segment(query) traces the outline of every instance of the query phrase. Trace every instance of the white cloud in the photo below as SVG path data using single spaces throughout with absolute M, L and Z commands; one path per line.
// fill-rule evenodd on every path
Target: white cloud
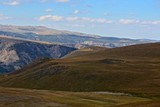
M 122 19 L 115 21 L 117 20 L 109 20 L 105 18 L 97 18 L 83 17 L 79 17 L 75 16 L 71 17 L 66 17 L 54 15 L 44 15 L 46 16 L 41 16 L 39 17 L 39 21 L 46 21 L 44 20 L 53 21 L 62 21 L 77 22 L 89 23 L 93 23 L 108 24 L 117 24 L 115 23 L 120 24 L 127 25 L 131 24 L 130 25 L 132 24 L 145 25 L 160 25 L 160 20 L 155 20 L 149 21 L 134 19 Z
M 75 9 L 74 14 L 79 14 L 80 12 L 80 10 L 76 10 Z
M 67 17 L 66 20 L 69 21 L 78 21 L 80 19 L 77 17 Z
M 63 17 L 61 16 L 49 15 L 45 15 L 47 16 L 43 16 L 39 17 L 39 20 L 42 21 L 46 20 L 53 21 L 62 21 L 63 19 Z
M 108 20 L 104 18 L 92 18 L 86 17 L 82 17 L 81 20 L 86 22 L 95 23 L 109 24 L 113 23 L 115 21 L 111 20 Z
M 0 13 L 0 20 L 7 19 L 8 19 L 10 18 L 4 15 L 5 14 Z
M 148 25 L 160 25 L 160 20 L 154 20 L 150 21 L 148 20 L 144 20 L 130 19 L 121 19 L 117 22 L 121 24 L 127 24 L 125 25 L 130 24 L 135 24 Z
M 88 22 L 93 23 L 91 22 L 96 22 L 96 19 L 87 17 L 67 17 L 66 20 L 69 21 L 77 21 Z
M 47 2 L 47 0 L 41 0 L 41 2 Z
M 87 22 L 95 22 L 95 19 L 87 17 L 82 17 L 81 20 Z
M 4 6 L 5 5 L 15 6 L 20 4 L 19 1 L 15 0 L 7 2 L 3 2 Z
M 140 23 L 145 24 L 149 24 L 156 25 L 160 25 L 160 20 L 155 20 L 157 21 L 143 21 Z
M 42 3 L 50 1 L 62 3 L 66 3 L 70 1 L 71 0 L 41 0 Z
M 106 18 L 96 18 L 82 17 L 75 17 L 77 16 L 73 17 L 69 17 L 57 16 L 51 15 L 47 15 L 45 16 L 41 16 L 39 17 L 39 21 L 45 21 L 43 20 L 54 21 L 63 21 L 61 20 L 66 21 L 68 21 L 73 22 L 75 21 L 80 22 L 91 23 L 95 23 L 110 24 L 114 22 L 115 21 L 104 19 Z
M 76 27 L 87 27 L 85 25 L 81 24 L 75 24 L 72 26 Z M 71 26 L 73 25 L 69 25 Z
M 113 21 L 111 20 L 107 20 L 104 18 L 100 18 L 95 20 L 97 21 L 95 22 L 102 23 L 113 23 Z
M 60 2 L 65 3 L 71 1 L 69 0 L 55 0 L 55 2 Z
M 46 12 L 52 12 L 53 10 L 49 8 L 50 9 L 46 9 Z
M 135 19 L 120 19 L 119 22 L 121 24 L 136 24 L 140 23 L 140 21 Z

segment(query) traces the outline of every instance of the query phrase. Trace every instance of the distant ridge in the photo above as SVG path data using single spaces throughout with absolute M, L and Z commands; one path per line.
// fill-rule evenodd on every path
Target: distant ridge
M 85 60 L 85 58 L 89 58 L 95 60 L 93 59 L 98 59 L 110 57 L 117 58 L 115 57 L 120 58 L 131 59 L 142 58 L 140 59 L 147 58 L 155 58 L 159 59 L 160 57 L 160 42 L 156 42 L 158 43 L 150 43 L 128 46 L 116 48 L 110 48 L 112 49 L 100 47 L 89 47 L 82 49 L 74 51 L 69 54 L 63 57 L 66 58 L 78 58 L 83 57 Z M 89 51 L 84 51 L 87 50 Z
M 81 33 L 68 31 L 60 30 L 53 29 L 42 26 L 22 26 L 4 25 L 0 25 L 0 35 L 3 36 L 7 36 L 31 40 L 41 41 L 51 43 L 56 43 L 71 47 L 77 48 L 81 48 L 89 46 L 99 46 L 111 48 L 127 46 L 130 45 L 147 43 L 158 42 L 154 40 L 138 39 L 119 38 L 113 37 L 104 37 L 97 35 Z
M 31 32 L 36 34 L 43 35 L 52 35 L 50 34 L 60 35 L 58 34 L 70 35 L 68 34 L 73 35 L 85 36 L 92 37 L 98 37 L 96 38 L 100 37 L 99 35 L 89 34 L 81 33 L 77 32 L 73 32 L 64 30 L 58 30 L 50 28 L 48 28 L 44 26 L 21 26 L 7 25 L 0 25 L 0 29 L 3 31 L 10 31 L 14 32 L 27 33 L 31 33 Z
M 59 43 L 52 43 L 44 41 L 35 40 L 25 39 L 16 37 L 8 36 L 1 36 L 0 34 L 0 38 L 3 39 L 8 39 L 18 41 L 31 42 L 40 43 L 41 44 L 45 44 L 52 45 L 50 44 L 54 45 L 52 44 L 59 45 L 63 45 Z

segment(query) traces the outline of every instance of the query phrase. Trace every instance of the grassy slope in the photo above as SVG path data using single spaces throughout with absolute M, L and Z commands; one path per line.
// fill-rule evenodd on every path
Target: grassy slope
M 68 92 L 56 91 L 38 90 L 19 89 L 10 88 L 4 88 L 0 87 L 0 107 L 22 107 L 23 104 L 23 107 L 108 107 L 113 106 L 111 107 L 122 105 L 126 105 L 130 103 L 137 103 L 151 101 L 150 99 L 135 97 L 124 95 L 112 95 L 103 93 L 85 92 Z
M 80 50 L 72 53 L 63 59 L 57 60 L 49 60 L 41 63 L 35 64 L 22 70 L 23 72 L 12 75 L 1 77 L 0 84 L 1 86 L 14 87 L 30 88 L 43 89 L 66 91 L 105 91 L 126 92 L 131 93 L 134 95 L 156 99 L 159 101 L 150 102 L 142 104 L 143 105 L 151 105 L 148 107 L 152 107 L 152 103 L 160 105 L 159 103 L 160 93 L 160 43 L 155 44 L 150 44 L 131 46 L 121 48 L 109 49 L 100 48 L 96 47 L 87 49 Z M 141 106 L 141 103 L 136 106 Z M 124 106 L 131 107 L 126 105 Z

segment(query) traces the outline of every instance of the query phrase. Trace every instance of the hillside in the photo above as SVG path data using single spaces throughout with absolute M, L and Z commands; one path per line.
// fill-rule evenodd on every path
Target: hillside
M 160 47 L 160 43 L 153 44 L 148 44 L 131 46 L 119 48 L 109 49 L 100 48 L 100 51 L 91 51 L 83 55 L 71 57 L 75 53 L 73 52 L 71 53 L 72 55 L 63 59 L 51 60 L 46 61 L 39 63 L 33 63 L 29 66 L 21 70 L 24 71 L 13 74 L 6 77 L 2 77 L 0 81 L 1 86 L 18 87 L 28 88 L 45 89 L 53 90 L 70 91 L 110 91 L 108 90 L 114 91 L 127 92 L 137 94 L 141 96 L 147 96 L 158 97 L 160 94 L 159 90 L 160 90 L 159 84 L 160 76 L 160 53 L 159 51 Z M 91 49 L 97 49 L 98 47 Z
M 143 44 L 130 46 L 115 48 L 108 49 L 110 48 L 96 47 L 91 47 L 78 50 L 72 52 L 66 56 L 64 57 L 67 58 L 75 58 L 79 59 L 77 58 L 86 59 L 84 58 L 96 60 L 108 58 L 120 58 L 128 60 L 140 60 L 145 58 L 148 59 L 157 59 L 157 61 L 160 57 L 159 54 L 160 56 L 160 50 L 159 52 L 160 47 L 160 43 L 152 43 L 148 44 Z M 142 59 L 137 59 L 140 58 Z
M 0 35 L 8 36 L 12 37 L 16 37 L 31 40 L 36 40 L 48 42 L 53 43 L 57 43 L 62 44 L 66 46 L 72 47 L 81 48 L 88 46 L 102 46 L 111 48 L 118 47 L 126 46 L 136 44 L 148 43 L 153 42 L 157 42 L 153 40 L 141 40 L 123 38 L 107 37 L 97 36 L 99 35 L 88 34 L 75 32 L 67 31 L 53 29 L 41 26 L 20 26 L 4 25 L 0 25 Z M 103 36 L 105 36 L 104 34 Z
M 4 73 L 13 71 L 14 70 L 19 69 L 30 63 L 36 59 L 47 58 L 58 58 L 62 57 L 72 51 L 76 49 L 72 48 L 71 48 L 64 46 L 53 44 L 43 42 L 35 41 L 29 41 L 15 38 L 0 36 L 0 69 L 0 73 Z
M 147 44 L 130 46 L 112 49 L 99 47 L 90 47 L 74 51 L 69 54 L 61 59 L 48 59 L 38 60 L 30 64 L 22 69 L 7 75 L 2 75 L 0 78 L 0 86 L 6 87 L 23 88 L 27 88 L 34 89 L 29 91 L 21 90 L 20 92 L 23 97 L 27 93 L 32 96 L 38 96 L 38 98 L 43 98 L 43 105 L 46 104 L 51 104 L 44 101 L 52 101 L 52 104 L 70 104 L 74 107 L 75 106 L 81 107 L 85 106 L 92 107 L 93 104 L 99 107 L 111 107 L 109 106 L 116 107 L 159 107 L 160 103 L 160 67 L 160 43 L 153 43 L 151 44 Z M 6 99 L 11 95 L 6 93 L 11 92 L 13 97 L 13 95 L 17 89 L 7 89 L 1 92 Z M 41 100 L 28 98 L 31 100 L 28 100 L 30 103 L 25 103 L 19 100 L 18 103 L 10 103 L 13 104 L 31 104 L 36 105 L 35 103 L 31 103 L 34 100 L 39 101 Z M 53 90 L 54 92 L 48 93 L 52 91 L 39 91 L 37 95 L 36 89 L 47 90 Z M 124 93 L 125 95 L 116 96 L 114 96 L 114 93 Z M 116 100 L 117 96 L 124 103 L 119 103 L 119 100 Z M 113 96 L 108 97 L 108 93 L 112 93 Z M 60 105 L 58 106 L 66 107 L 66 105 Z M 67 93 L 62 91 L 71 91 Z M 94 94 L 95 91 L 98 94 Z M 102 93 L 99 96 L 98 93 Z M 47 97 L 48 94 L 51 97 Z M 56 91 L 61 91 L 57 93 Z M 0 88 L 2 90 L 4 88 Z M 126 97 L 129 96 L 130 98 Z
M 137 103 L 145 102 L 146 103 L 151 102 L 153 103 L 151 99 L 146 98 L 136 97 L 121 93 L 112 93 L 90 92 L 67 92 L 57 91 L 39 90 L 20 89 L 14 88 L 8 88 L 0 87 L 0 107 L 22 107 L 23 104 L 23 107 L 115 107 L 123 105 L 123 107 L 127 107 L 126 105 Z M 157 101 L 156 105 L 159 104 Z

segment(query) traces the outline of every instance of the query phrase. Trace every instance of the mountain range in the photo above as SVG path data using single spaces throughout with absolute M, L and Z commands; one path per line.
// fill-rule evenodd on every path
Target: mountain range
M 94 107 L 92 106 L 100 107 L 159 107 L 160 103 L 160 50 L 160 42 L 152 40 L 141 39 L 137 40 L 132 39 L 108 37 L 104 37 L 96 35 L 86 34 L 74 32 L 57 30 L 40 26 L 22 26 L 0 25 L 0 107 L 23 107 L 46 107 Z
M 97 35 L 87 34 L 75 32 L 59 30 L 49 28 L 41 26 L 22 26 L 4 25 L 0 25 L 0 55 L 1 53 L 0 60 L 0 73 L 4 73 L 19 69 L 30 63 L 36 59 L 41 58 L 46 58 L 44 57 L 51 58 L 59 58 L 64 56 L 74 50 L 78 48 L 78 49 L 91 46 L 97 46 L 111 48 L 119 47 L 137 44 L 149 43 L 153 42 L 157 42 L 158 41 L 150 40 L 138 40 L 122 38 L 108 37 L 104 37 Z
M 139 39 L 130 39 L 124 38 L 108 37 L 104 37 L 97 35 L 81 33 L 68 31 L 60 30 L 53 29 L 42 26 L 22 26 L 4 25 L 0 25 L 0 35 L 5 36 L 15 37 L 23 39 L 34 40 L 47 42 L 52 43 L 60 44 L 66 46 L 77 48 L 82 48 L 88 46 L 100 46 L 112 48 L 117 47 L 127 46 L 129 45 L 140 44 L 144 43 L 157 42 L 153 40 Z

